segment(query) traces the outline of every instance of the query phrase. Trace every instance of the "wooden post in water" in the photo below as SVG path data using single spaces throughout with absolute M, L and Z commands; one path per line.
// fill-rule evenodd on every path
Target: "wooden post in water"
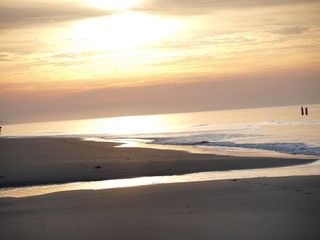
M 301 114 L 303 117 L 304 113 L 304 109 L 302 105 L 301 107 Z
M 305 115 L 308 115 L 308 108 L 306 106 L 305 111 Z

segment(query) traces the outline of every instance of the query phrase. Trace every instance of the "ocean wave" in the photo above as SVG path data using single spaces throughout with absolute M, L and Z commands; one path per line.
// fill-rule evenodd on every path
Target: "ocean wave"
M 310 119 L 312 120 L 298 121 L 270 121 L 258 122 L 253 125 L 260 126 L 269 126 L 267 125 L 276 126 L 293 126 L 310 125 L 320 125 L 320 120 L 314 119 Z
M 316 146 L 311 146 L 306 144 L 302 142 L 277 142 L 255 143 L 241 143 L 233 141 L 223 141 L 223 139 L 231 139 L 231 138 L 235 140 L 240 138 L 257 137 L 254 135 L 232 134 L 220 134 L 216 135 L 212 134 L 213 135 L 200 135 L 184 137 L 173 137 L 153 138 L 151 144 L 171 145 L 194 146 L 207 146 L 235 148 L 254 149 L 261 150 L 265 150 L 277 152 L 282 153 L 298 155 L 311 155 L 320 156 L 320 147 Z

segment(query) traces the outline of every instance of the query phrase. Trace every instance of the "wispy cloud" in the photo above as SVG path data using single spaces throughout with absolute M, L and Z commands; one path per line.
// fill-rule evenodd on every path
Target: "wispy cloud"
M 307 31 L 308 31 L 309 28 L 307 27 L 283 27 L 279 29 L 277 29 L 272 31 L 272 33 L 284 35 L 292 35 L 301 34 Z
M 150 0 L 145 2 L 145 4 L 136 9 L 138 10 L 145 11 L 149 11 L 155 13 L 161 14 L 184 15 L 197 15 L 206 14 L 206 13 L 225 9 L 246 8 L 262 7 L 275 6 L 287 5 L 313 3 L 317 3 L 320 1 L 314 0 L 307 0 L 303 1 L 299 0 L 263 0 L 265 1 L 257 0 L 195 0 L 172 0 L 168 1 L 158 0 Z
M 59 22 L 77 20 L 86 18 L 97 17 L 107 15 L 111 13 L 104 10 L 95 8 L 91 8 L 83 6 L 78 4 L 67 2 L 58 3 L 50 2 L 49 3 L 43 2 L 31 2 L 27 5 L 7 4 L 0 4 L 0 29 L 8 29 L 16 27 L 25 27 L 30 25 L 54 23 Z
M 319 0 L 148 0 L 142 0 L 140 5 L 126 10 L 107 10 L 94 4 L 95 1 L 79 0 L 0 0 L 0 85 L 2 102 L 7 101 L 6 107 L 8 117 L 13 112 L 20 113 L 19 107 L 27 97 L 33 101 L 30 105 L 39 106 L 38 113 L 47 110 L 52 112 L 52 108 L 42 106 L 43 101 L 56 106 L 56 114 L 62 113 L 57 105 L 65 105 L 65 101 L 71 103 L 64 113 L 80 107 L 85 115 L 76 117 L 84 117 L 95 108 L 97 115 L 109 104 L 110 108 L 117 102 L 114 114 L 134 114 L 134 109 L 141 107 L 140 113 L 146 113 L 156 108 L 158 112 L 189 110 L 194 101 L 198 101 L 198 110 L 208 102 L 212 108 L 212 102 L 226 102 L 230 99 L 238 99 L 235 93 L 240 89 L 248 89 L 241 96 L 245 97 L 254 94 L 259 99 L 269 100 L 268 93 L 282 83 L 286 92 L 292 88 L 307 87 L 304 76 L 312 70 L 317 71 L 312 78 L 311 90 L 315 90 L 319 66 L 320 20 L 318 10 L 320 6 Z M 287 80 L 283 80 L 284 75 L 287 79 L 296 78 L 295 84 L 287 84 Z M 262 77 L 269 87 L 259 87 Z M 189 97 L 195 93 L 197 87 L 199 92 L 193 99 Z M 225 104 L 233 108 L 236 103 Z M 299 76 L 291 73 L 302 72 Z M 281 98 L 284 92 L 277 93 Z M 220 95 L 217 99 L 210 97 Z M 250 83 L 245 81 L 251 77 Z

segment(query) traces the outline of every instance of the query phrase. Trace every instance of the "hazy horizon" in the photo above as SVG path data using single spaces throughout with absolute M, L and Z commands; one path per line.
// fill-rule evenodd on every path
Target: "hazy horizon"
M 149 117 L 159 117 L 163 116 L 168 117 L 171 115 L 175 115 L 180 116 L 186 114 L 193 114 L 200 113 L 198 114 L 209 113 L 215 113 L 219 114 L 225 112 L 225 113 L 238 112 L 239 115 L 242 112 L 254 110 L 259 110 L 266 109 L 268 113 L 272 109 L 279 111 L 275 109 L 287 108 L 291 108 L 295 107 L 297 115 L 301 115 L 301 107 L 308 108 L 309 113 L 315 113 L 314 112 L 314 108 L 320 105 L 319 103 L 312 103 L 306 104 L 301 105 L 297 104 L 293 105 L 269 106 L 252 107 L 244 108 L 230 108 L 211 110 L 212 109 L 206 110 L 189 111 L 181 112 L 177 112 L 155 113 L 147 113 L 131 115 L 120 115 L 104 116 L 100 116 L 85 118 L 73 118 L 65 119 L 67 118 L 55 119 L 48 119 L 32 121 L 28 121 L 20 122 L 21 121 L 10 122 L 0 119 L 0 125 L 4 126 L 6 125 L 27 124 L 48 123 L 53 122 L 51 123 L 58 122 L 68 122 L 88 120 L 111 119 L 120 119 L 135 118 L 139 119 L 144 117 L 148 118 Z M 311 114 L 309 115 L 315 115 Z M 318 115 L 318 111 L 317 112 Z
M 124 116 L 189 112 L 313 104 L 320 103 L 320 18 L 319 14 L 320 2 L 315 0 L 268 0 L 263 2 L 255 0 L 236 0 L 232 1 L 212 0 L 195 1 L 185 0 L 162 1 L 156 0 L 97 0 L 89 1 L 63 0 L 58 2 L 50 0 L 44 2 L 33 0 L 5 0 L 0 3 L 0 83 L 1 91 L 0 120 L 11 122 L 32 122 Z

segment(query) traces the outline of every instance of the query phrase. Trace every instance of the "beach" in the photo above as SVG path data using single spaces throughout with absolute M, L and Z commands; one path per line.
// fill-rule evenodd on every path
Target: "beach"
M 117 148 L 118 143 L 86 141 L 76 138 L 4 138 L 0 140 L 1 159 L 0 168 L 0 187 L 12 187 L 86 181 L 129 178 L 145 176 L 158 176 L 182 174 L 199 172 L 262 168 L 278 167 L 310 163 L 315 160 L 259 157 L 243 157 L 225 156 L 209 154 L 196 154 L 183 151 L 153 149 L 149 148 Z
M 216 181 L 163 184 L 135 187 L 98 190 L 84 190 L 54 193 L 38 196 L 19 198 L 0 198 L 0 239 L 7 239 L 291 239 L 317 239 L 320 235 L 320 176 L 235 179 Z M 310 163 L 314 160 L 279 158 L 236 157 L 207 154 L 197 154 L 180 151 L 145 148 L 118 148 L 116 143 L 86 141 L 76 138 L 1 138 L 0 142 L 1 154 L 1 188 L 34 185 L 127 178 L 145 176 L 157 176 L 197 172 L 277 167 Z
M 231 180 L 194 183 L 154 185 L 149 186 L 92 191 L 76 191 L 52 194 L 34 197 L 13 199 L 9 198 L 1 199 L 0 218 L 1 229 L 0 238 L 4 240 L 9 239 L 263 239 L 314 239 L 318 239 L 320 232 L 320 213 L 319 202 L 320 198 L 319 183 L 320 177 L 296 177 Z
M 199 0 L 78 0 L 0 0 L 0 70 L 0 240 L 244 240 L 320 240 L 320 15 L 320 1 L 284 0 Z

